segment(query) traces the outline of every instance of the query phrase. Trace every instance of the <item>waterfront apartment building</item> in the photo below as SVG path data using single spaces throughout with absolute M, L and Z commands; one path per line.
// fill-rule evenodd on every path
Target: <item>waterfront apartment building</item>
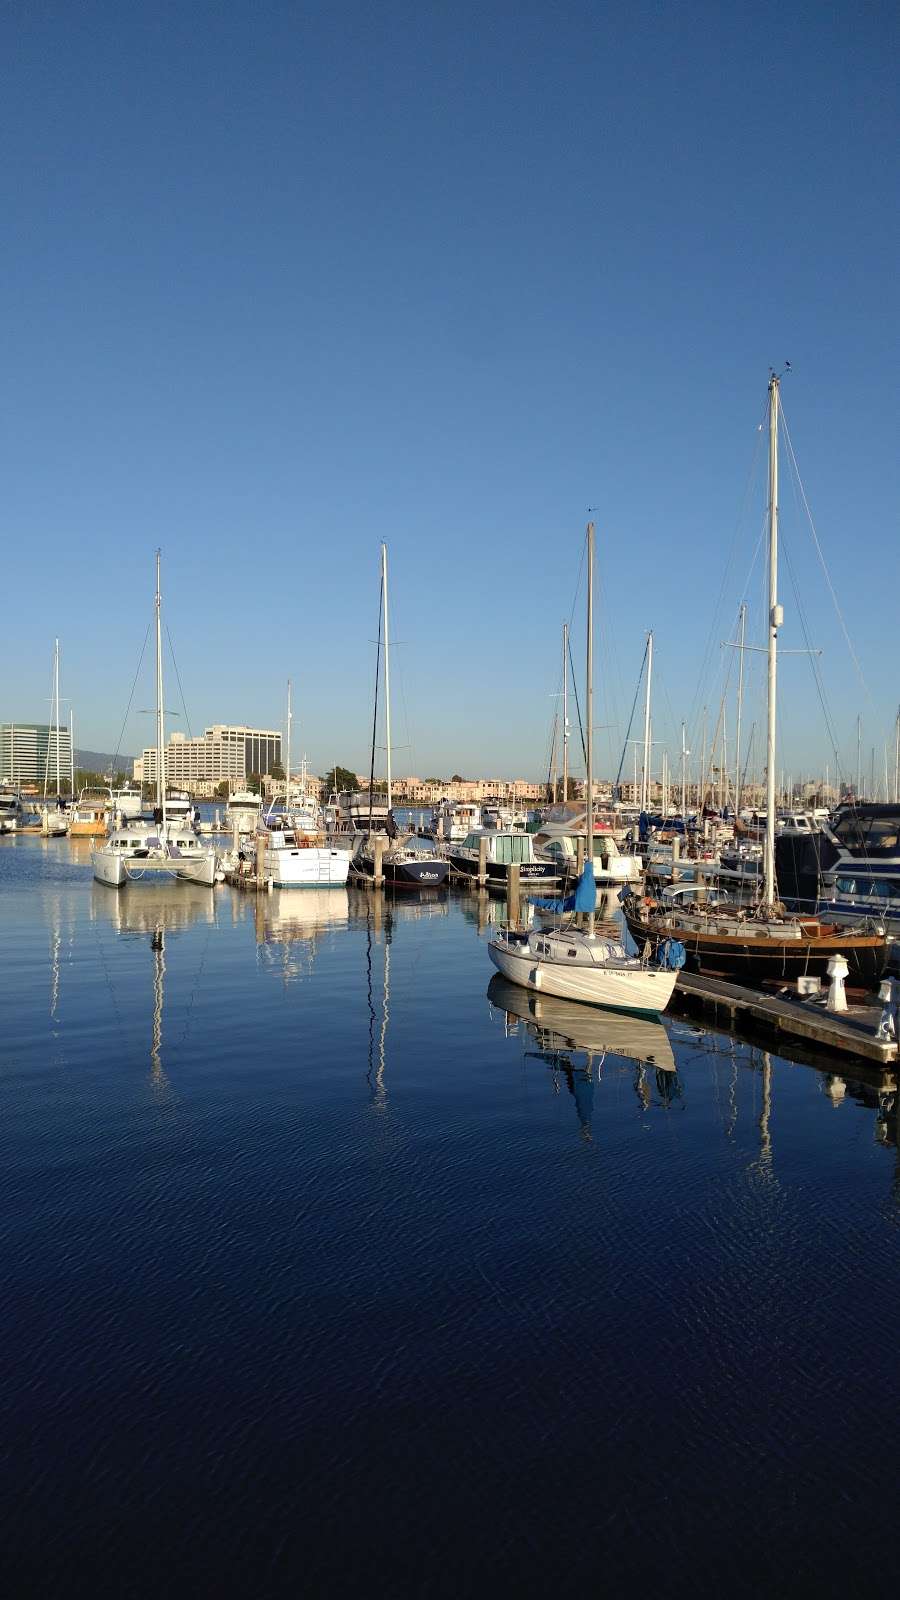
M 68 727 L 57 728 L 46 724 L 19 724 L 11 722 L 0 724 L 0 782 L 18 787 L 43 787 L 46 775 L 55 792 L 57 761 L 57 736 L 59 743 L 59 767 L 61 776 L 68 783 L 71 759 L 70 736 Z
M 266 775 L 282 763 L 281 731 L 236 725 L 214 725 L 205 730 L 203 736 L 189 737 L 179 731 L 171 735 L 165 749 L 165 776 L 168 785 L 186 789 L 194 795 L 212 794 L 218 784 L 227 780 L 233 788 L 243 788 L 251 774 Z M 155 746 L 146 748 L 134 763 L 134 779 L 153 786 L 157 780 L 157 752 Z

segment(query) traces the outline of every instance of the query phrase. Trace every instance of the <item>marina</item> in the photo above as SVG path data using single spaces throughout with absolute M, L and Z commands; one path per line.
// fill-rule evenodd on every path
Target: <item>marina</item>
M 507 902 L 476 888 L 410 896 L 356 887 L 250 893 L 162 881 L 110 891 L 92 878 L 89 841 L 8 835 L 0 844 L 0 952 L 5 978 L 2 1059 L 4 1280 L 20 1375 L 5 1434 L 20 1469 L 5 1505 L 48 1517 L 39 1561 L 45 1587 L 60 1585 L 74 1553 L 83 1572 L 96 1571 L 95 1518 L 104 1521 L 103 1560 L 127 1567 L 152 1495 L 170 1533 L 146 1558 L 151 1574 L 244 1583 L 277 1543 L 318 1587 L 361 1583 L 374 1552 L 387 1574 L 431 1557 L 442 1528 L 465 1526 L 466 1556 L 527 1586 L 535 1574 L 528 1531 L 543 1498 L 542 1476 L 570 1471 L 611 1510 L 604 1546 L 612 1573 L 664 1587 L 671 1546 L 633 1548 L 629 1510 L 651 1399 L 659 1445 L 642 1492 L 665 1504 L 674 1462 L 691 1463 L 678 1497 L 679 1539 L 702 1542 L 717 1580 L 733 1591 L 775 1575 L 791 1557 L 794 1523 L 779 1520 L 786 1493 L 806 1516 L 840 1471 L 849 1515 L 864 1514 L 871 1452 L 888 1455 L 894 1376 L 889 1339 L 870 1341 L 865 1369 L 838 1354 L 898 1316 L 897 1275 L 884 1270 L 899 1219 L 896 1066 L 820 1053 L 776 1032 L 747 1043 L 730 995 L 696 1017 L 681 1007 L 655 1021 L 533 993 L 490 973 L 485 946 Z M 723 1405 L 758 1484 L 753 1526 L 734 1503 L 711 1511 L 717 1485 L 736 1448 L 718 1432 Z M 543 1538 L 536 1564 L 543 1581 L 562 1559 L 583 1582 L 594 1559 L 560 1529 Z M 340 1545 L 348 1490 L 365 1482 L 352 1546 Z M 499 1556 L 487 1508 L 502 1489 L 509 1507 Z M 837 1550 L 825 1539 L 806 1564 L 825 1584 Z M 825 1248 L 824 1197 L 840 1217 L 841 1249 Z M 398 1498 L 411 1529 L 401 1557 L 389 1529 Z M 854 1555 L 855 1578 L 876 1584 L 881 1555 Z M 410 1408 L 421 1420 L 402 1453 L 389 1445 Z M 759 1515 L 777 1531 L 761 1546 L 753 1529 Z M 188 1482 L 193 1512 L 188 1525 L 176 1513 Z M 14 1539 L 12 1572 L 34 1573 Z M 774 1401 L 759 1411 L 761 1368 Z M 317 1505 L 315 1538 L 300 1507 Z
M 900 12 L 889 7 L 222 5 L 135 7 L 4 6 L 4 601 L 0 648 L 0 1284 L 4 1316 L 0 1528 L 5 1586 L 13 1600 L 343 1600 L 588 1600 L 867 1600 L 892 1586 L 881 1491 L 895 1480 L 900 1264 L 900 688 L 896 606 L 895 145 Z

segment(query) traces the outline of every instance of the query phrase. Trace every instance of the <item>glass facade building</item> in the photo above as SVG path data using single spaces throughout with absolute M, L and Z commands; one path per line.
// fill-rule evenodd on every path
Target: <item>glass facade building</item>
M 49 786 L 56 792 L 57 750 L 57 735 L 59 743 L 59 771 L 67 789 L 71 760 L 69 727 L 56 728 L 51 725 L 4 723 L 0 725 L 0 782 L 17 787 L 38 785 L 42 790 L 46 775 Z

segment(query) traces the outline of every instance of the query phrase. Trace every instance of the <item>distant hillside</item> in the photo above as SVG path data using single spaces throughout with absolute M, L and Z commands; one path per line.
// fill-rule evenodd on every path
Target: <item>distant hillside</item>
M 115 770 L 127 773 L 130 777 L 133 767 L 133 756 L 120 753 L 116 758 L 112 754 L 76 748 L 75 753 L 75 764 L 78 769 L 102 773 L 114 764 Z

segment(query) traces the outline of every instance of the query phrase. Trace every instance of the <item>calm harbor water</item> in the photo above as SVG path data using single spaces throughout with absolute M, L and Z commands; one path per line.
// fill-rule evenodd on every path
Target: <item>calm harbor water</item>
M 0 840 L 3 1435 L 2 1543 L 6 1589 L 13 1594 L 302 1593 L 616 1593 L 880 1592 L 891 1585 L 897 1423 L 900 1207 L 895 1110 L 876 1085 L 786 1060 L 679 1019 L 629 1023 L 558 1003 L 530 1017 L 528 998 L 493 981 L 483 937 L 490 910 L 475 895 L 404 901 L 345 891 L 253 895 L 136 884 L 117 894 L 92 882 L 87 842 Z

